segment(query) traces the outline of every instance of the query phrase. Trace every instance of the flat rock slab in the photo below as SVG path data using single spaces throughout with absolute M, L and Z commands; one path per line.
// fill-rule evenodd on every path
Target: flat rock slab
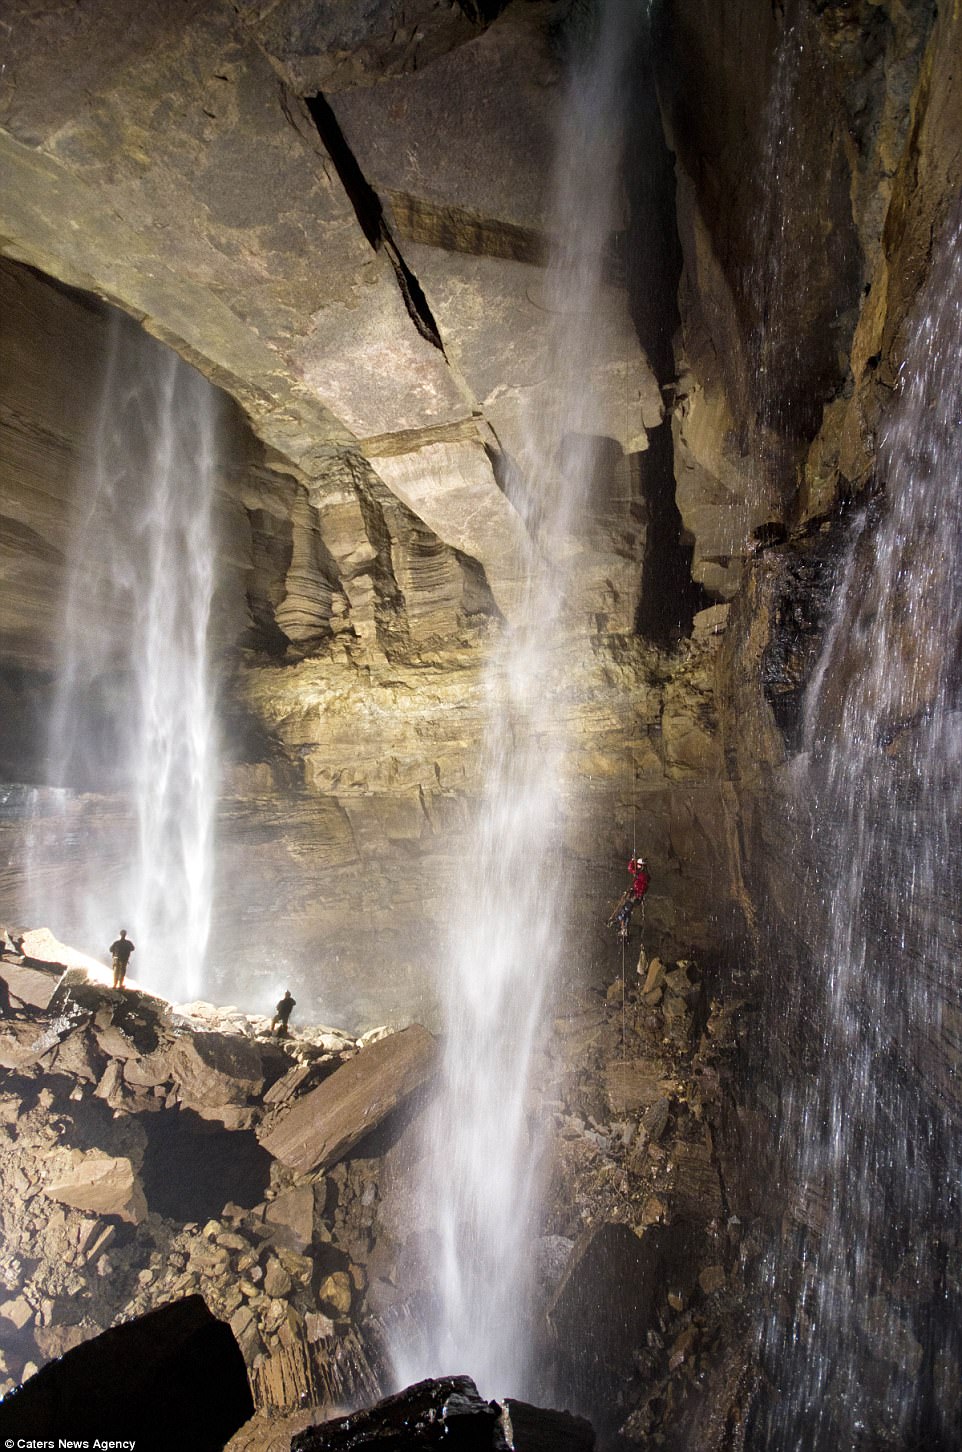
M 0 962 L 0 982 L 6 985 L 7 993 L 11 1003 L 47 1009 L 61 975 L 59 968 L 46 966 L 40 963 L 17 962 L 5 957 Z
M 60 1447 L 65 1436 L 76 1445 L 136 1444 L 140 1452 L 163 1452 L 179 1447 L 194 1452 L 220 1452 L 228 1439 L 254 1412 L 243 1358 L 229 1327 L 212 1316 L 200 1295 L 168 1304 L 90 1339 L 43 1368 L 0 1402 L 0 1437 L 7 1445 Z
M 99 1151 L 84 1152 L 73 1149 L 64 1165 L 55 1165 L 49 1180 L 43 1186 L 43 1193 L 50 1198 L 78 1209 L 102 1216 L 116 1216 L 125 1221 L 140 1225 L 146 1217 L 147 1207 L 143 1191 L 130 1160 L 125 1157 L 111 1157 Z
M 270 1154 L 290 1168 L 302 1173 L 333 1165 L 429 1079 L 435 1070 L 437 1051 L 435 1040 L 423 1026 L 416 1024 L 362 1049 L 315 1089 L 296 1101 L 285 1116 L 265 1126 L 259 1133 L 260 1142 Z
M 635 1113 L 657 1103 L 674 1087 L 666 1065 L 658 1059 L 641 1058 L 637 1059 L 616 1061 L 608 1065 L 605 1072 L 605 1081 L 609 1106 L 615 1114 Z

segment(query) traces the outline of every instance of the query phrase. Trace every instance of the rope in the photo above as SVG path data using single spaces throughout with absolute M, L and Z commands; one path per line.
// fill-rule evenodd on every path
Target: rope
M 622 1063 L 626 1062 L 626 957 L 627 939 L 622 937 L 621 945 L 622 971 L 622 1014 L 621 1037 Z

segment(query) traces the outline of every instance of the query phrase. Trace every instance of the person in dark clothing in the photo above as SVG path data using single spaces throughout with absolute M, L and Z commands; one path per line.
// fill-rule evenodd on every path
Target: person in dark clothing
M 608 926 L 618 926 L 619 935 L 624 941 L 628 941 L 630 930 L 630 922 L 633 911 L 643 900 L 650 883 L 650 873 L 645 859 L 637 854 L 628 862 L 628 870 L 631 876 L 631 883 L 608 921 Z
M 289 1019 L 296 1002 L 288 988 L 281 1000 L 277 1002 L 275 1015 L 271 1022 L 271 1033 L 276 1032 L 280 1036 L 287 1036 Z
M 112 956 L 113 988 L 123 988 L 126 973 L 130 957 L 135 949 L 135 945 L 127 937 L 125 929 L 121 929 L 117 940 L 112 943 L 109 950 Z

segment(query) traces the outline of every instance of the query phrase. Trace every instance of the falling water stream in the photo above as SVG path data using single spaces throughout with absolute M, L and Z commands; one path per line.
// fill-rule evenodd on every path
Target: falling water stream
M 962 690 L 959 625 L 962 614 L 962 529 L 958 493 L 962 469 L 962 219 L 956 218 L 935 250 L 930 278 L 914 319 L 894 401 L 879 442 L 877 479 L 883 493 L 861 514 L 806 707 L 804 752 L 796 763 L 796 788 L 809 813 L 816 846 L 816 869 L 800 893 L 797 932 L 810 951 L 818 1000 L 790 990 L 784 1008 L 797 1024 L 820 1022 L 822 1040 L 813 1077 L 783 1094 L 783 1137 L 811 1230 L 790 1239 L 772 1265 L 783 1308 L 766 1326 L 766 1351 L 782 1388 L 766 1444 L 781 1449 L 958 1445 L 959 1296 L 945 1276 L 945 1244 L 955 1244 L 962 1165 L 962 1106 L 949 1044 L 958 1038 L 962 934 L 957 897 L 962 865 Z
M 567 716 L 571 709 L 565 675 L 566 644 L 576 630 L 569 595 L 577 552 L 576 532 L 589 504 L 599 425 L 592 373 L 617 351 L 624 328 L 625 296 L 603 283 L 604 258 L 619 200 L 620 154 L 628 60 L 644 7 L 629 0 L 611 0 L 601 11 L 590 57 L 572 76 L 562 112 L 551 212 L 555 254 L 545 277 L 537 281 L 540 305 L 552 320 L 548 377 L 528 420 L 525 454 L 517 462 L 527 504 L 521 503 L 532 544 L 514 613 L 487 675 L 482 804 L 451 912 L 450 948 L 441 987 L 445 1027 L 442 1081 L 423 1169 L 421 1195 L 440 1234 L 435 1313 L 424 1345 L 414 1342 L 407 1327 L 393 1356 L 399 1385 L 423 1375 L 469 1372 L 487 1395 L 529 1395 L 532 1381 L 532 1302 L 538 1203 L 539 1130 L 529 1113 L 532 1066 L 563 948 L 562 830 Z
M 207 640 L 214 585 L 213 492 L 218 436 L 218 395 L 210 384 L 175 355 L 119 315 L 112 323 L 110 354 L 87 465 L 78 480 L 61 641 L 61 660 L 49 742 L 51 780 L 68 790 L 118 791 L 129 803 L 134 826 L 102 861 L 92 840 L 76 845 L 82 886 L 64 901 L 62 884 L 44 916 L 99 956 L 123 925 L 136 945 L 131 977 L 175 1000 L 199 993 L 210 926 L 212 879 L 212 833 L 216 780 L 216 732 Z

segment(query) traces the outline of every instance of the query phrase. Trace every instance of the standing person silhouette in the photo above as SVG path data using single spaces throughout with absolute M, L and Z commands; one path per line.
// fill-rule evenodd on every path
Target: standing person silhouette
M 128 964 L 135 947 L 132 941 L 127 938 L 126 930 L 122 928 L 119 933 L 119 937 L 110 946 L 110 952 L 112 956 L 113 988 L 123 988 Z
M 272 1020 L 270 1031 L 280 1037 L 287 1037 L 289 1033 L 289 1019 L 296 1002 L 288 988 L 282 998 L 277 1002 L 275 1015 Z

